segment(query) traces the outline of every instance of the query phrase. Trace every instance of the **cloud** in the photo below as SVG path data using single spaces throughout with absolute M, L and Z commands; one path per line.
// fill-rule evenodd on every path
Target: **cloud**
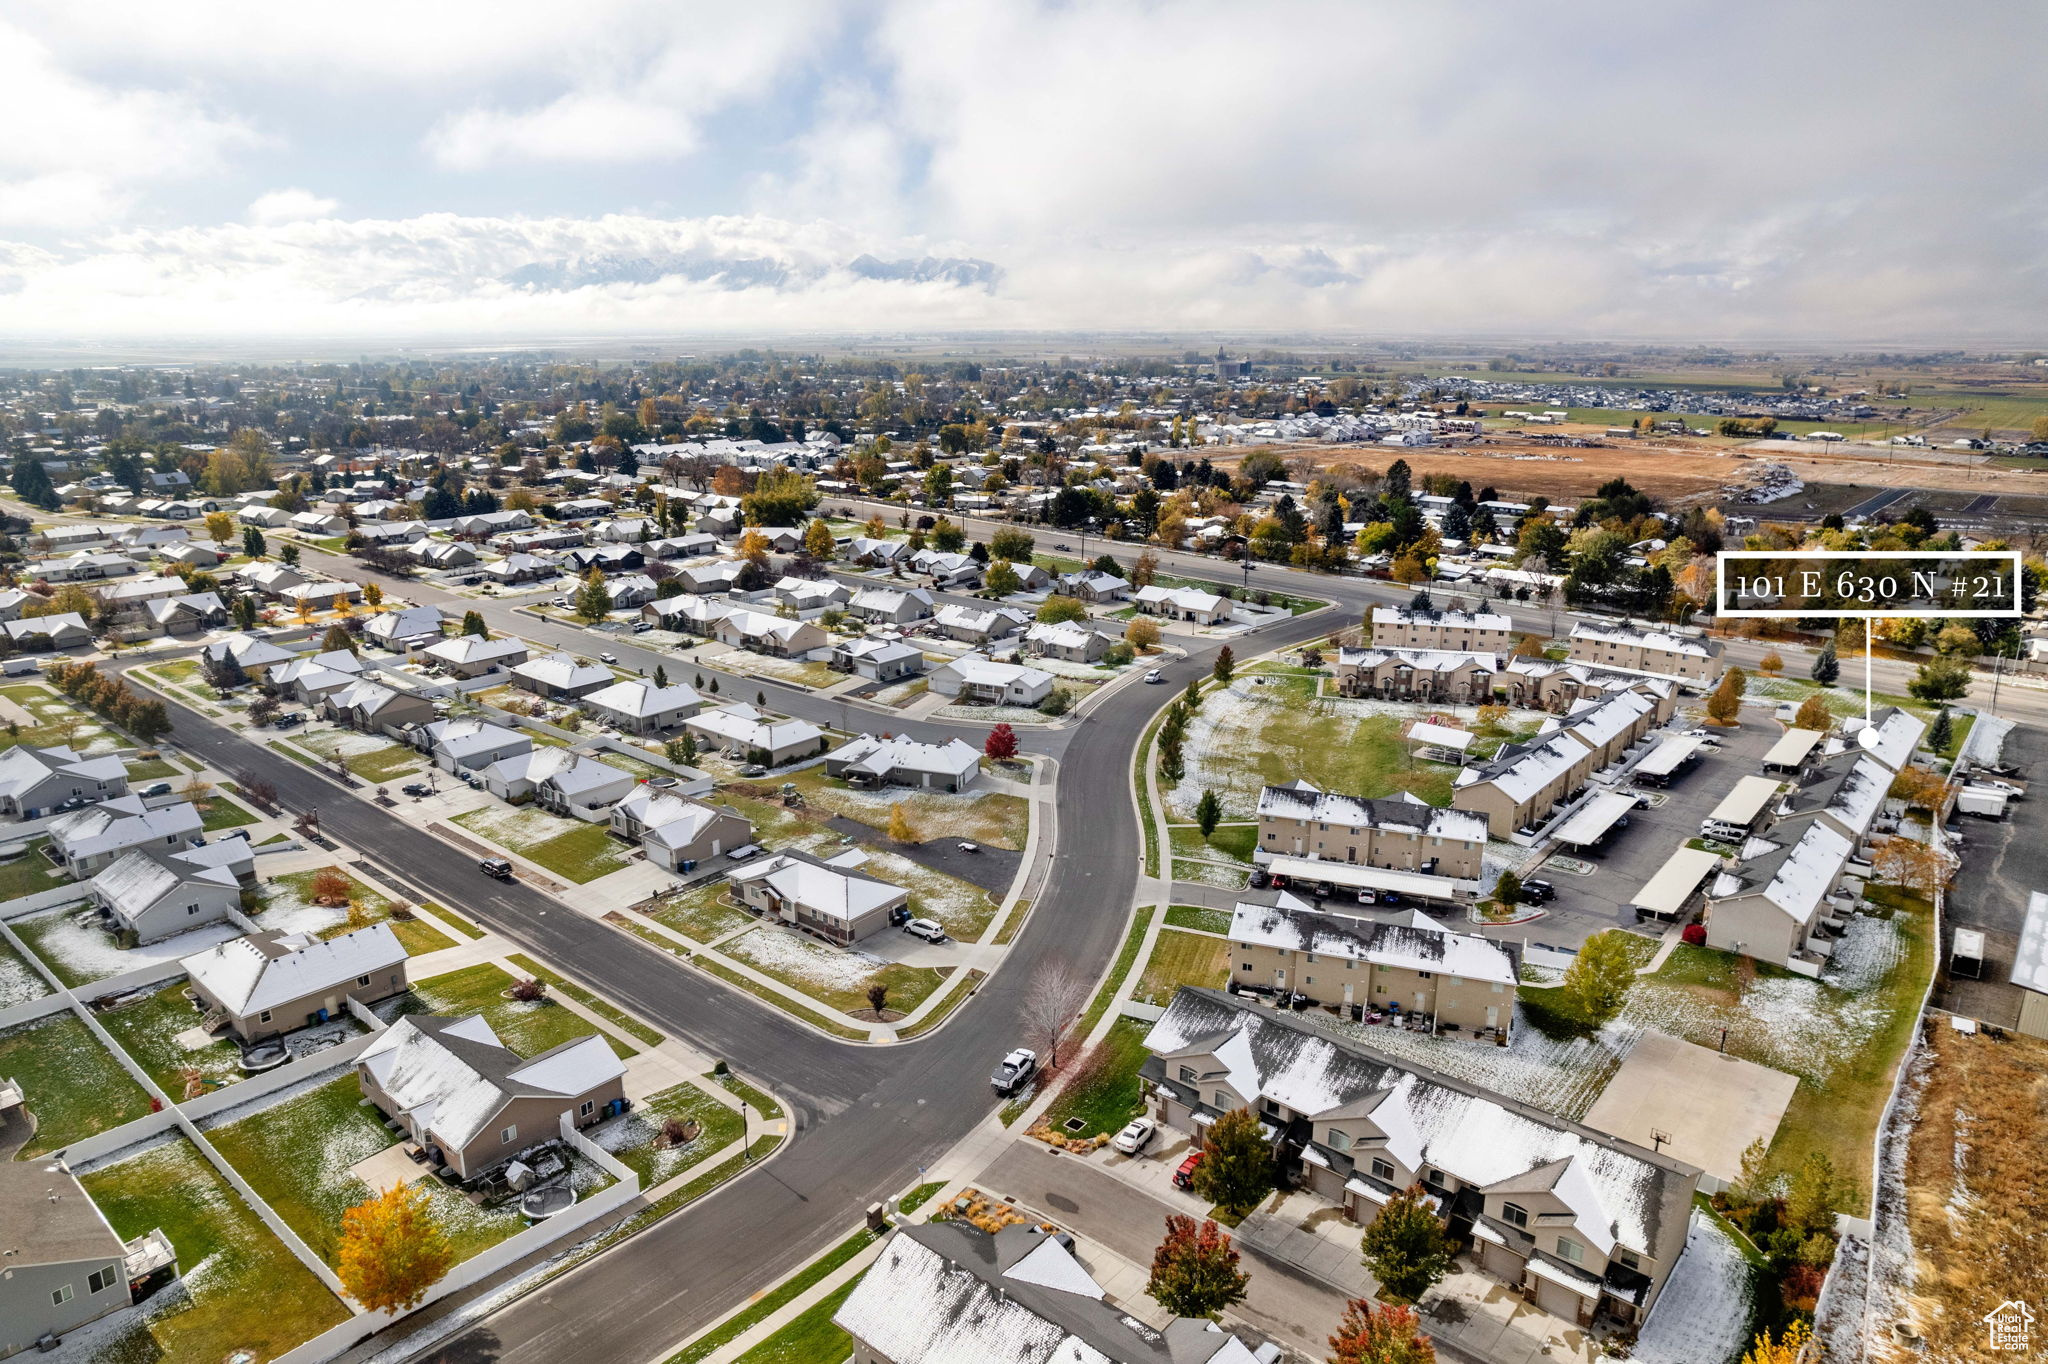
M 340 205 L 337 199 L 319 196 L 302 188 L 290 187 L 268 192 L 260 196 L 249 205 L 247 216 L 250 221 L 260 225 L 269 226 L 306 220 L 332 217 Z

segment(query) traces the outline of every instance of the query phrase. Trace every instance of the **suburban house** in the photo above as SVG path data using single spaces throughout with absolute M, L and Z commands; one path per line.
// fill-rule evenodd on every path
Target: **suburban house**
M 513 685 L 551 700 L 562 700 L 579 698 L 609 686 L 617 679 L 607 667 L 580 661 L 566 652 L 558 652 L 521 663 L 510 670 Z
M 408 987 L 406 951 L 388 923 L 379 923 L 325 940 L 311 934 L 264 931 L 223 942 L 178 962 L 189 978 L 192 990 L 210 1016 L 210 1027 L 226 1026 L 244 1045 L 343 1016 L 349 997 L 365 1005 L 405 992 Z
M 801 611 L 818 610 L 841 605 L 850 599 L 851 591 L 843 584 L 831 579 L 813 579 L 785 576 L 774 584 L 772 590 L 777 601 Z
M 233 869 L 174 854 L 162 857 L 140 850 L 129 850 L 93 877 L 88 886 L 93 898 L 117 932 L 133 934 L 137 943 L 155 942 L 204 925 L 223 921 L 240 908 L 242 887 Z
M 625 732 L 643 734 L 674 728 L 699 710 L 704 702 L 695 688 L 682 684 L 659 686 L 645 680 L 624 680 L 586 695 L 582 703 L 594 717 Z
M 1746 841 L 1734 868 L 1720 872 L 1709 884 L 1704 920 L 1707 946 L 1813 974 L 1831 948 L 1820 932 L 1825 926 L 1840 930 L 1839 918 L 1853 908 L 1860 881 L 1836 890 L 1852 866 L 1856 841 L 1818 811 L 1776 820 Z
M 896 785 L 959 792 L 971 787 L 980 773 L 980 752 L 957 737 L 942 745 L 922 743 L 905 737 L 881 738 L 865 733 L 825 756 L 826 775 L 842 778 L 855 785 L 870 786 Z
M 1219 594 L 1186 587 L 1174 588 L 1147 586 L 1137 590 L 1133 597 L 1140 612 L 1201 625 L 1213 625 L 1232 619 L 1233 606 L 1231 600 Z
M 500 1041 L 481 1015 L 453 1018 L 414 1015 L 401 1018 L 360 1053 L 355 1068 L 363 1094 L 462 1181 L 472 1180 L 534 1147 L 560 1139 L 565 1120 L 578 1128 L 592 1125 L 622 1108 L 624 1065 L 601 1035 L 587 1035 L 523 1059 Z
M 73 801 L 90 804 L 129 793 L 125 761 L 116 756 L 88 757 L 82 751 L 61 747 L 35 747 L 23 744 L 0 752 L 0 814 L 23 819 L 40 818 Z
M 162 856 L 191 847 L 202 838 L 202 817 L 189 800 L 150 810 L 138 796 L 125 795 L 61 816 L 48 827 L 51 851 L 74 879 L 83 880 L 95 876 L 131 849 L 144 849 Z
M 871 567 L 889 567 L 899 562 L 907 562 L 912 553 L 908 541 L 855 537 L 844 546 L 844 556 L 849 563 Z
M 1485 704 L 1491 701 L 1501 667 L 1499 655 L 1443 650 L 1339 647 L 1332 672 L 1340 691 L 1349 696 L 1421 701 L 1443 704 Z
M 1072 596 L 1087 603 L 1104 604 L 1125 600 L 1130 596 L 1131 585 L 1124 577 L 1090 569 L 1062 575 L 1053 589 L 1058 594 Z
M 1408 798 L 1367 799 L 1322 791 L 1302 779 L 1283 785 L 1264 786 L 1257 804 L 1258 840 L 1255 854 L 1261 862 L 1273 856 L 1308 857 L 1469 880 L 1480 879 L 1488 831 L 1485 817 L 1467 810 L 1437 808 Z
M 433 701 L 425 695 L 401 690 L 366 679 L 358 679 L 348 686 L 328 694 L 322 704 L 323 712 L 332 720 L 365 733 L 383 733 L 399 739 L 412 727 L 432 722 L 435 716 Z
M 1362 1038 L 1336 1035 L 1305 1019 L 1208 989 L 1182 988 L 1148 1035 L 1141 1077 L 1152 1115 L 1200 1144 L 1207 1126 L 1224 1112 L 1249 1106 L 1265 1119 L 1281 1171 L 1355 1221 L 1369 1224 L 1395 1193 L 1418 1183 L 1433 1195 L 1453 1237 L 1471 1240 L 1483 1270 L 1563 1322 L 1585 1327 L 1600 1315 L 1628 1325 L 1648 1315 L 1682 1250 L 1700 1169 L 1511 1099 L 1384 1056 Z
M 736 560 L 718 560 L 709 563 L 686 564 L 678 568 L 674 580 L 681 584 L 686 592 L 701 595 L 728 593 L 745 568 L 744 562 Z
M 386 648 L 402 652 L 422 647 L 440 640 L 443 636 L 442 617 L 438 608 L 431 606 L 414 606 L 372 615 L 365 624 L 364 633 L 370 640 Z
M 609 823 L 612 834 L 643 847 L 650 862 L 672 872 L 681 870 L 684 862 L 699 863 L 751 841 L 752 823 L 729 807 L 716 807 L 689 800 L 642 783 L 611 808 Z
M 629 793 L 639 781 L 632 773 L 560 747 L 540 747 L 496 761 L 481 771 L 488 790 L 501 799 L 514 802 L 529 799 L 546 810 L 590 822 L 605 821 L 605 808 Z
M 896 1229 L 831 1320 L 854 1339 L 851 1364 L 1196 1364 L 1254 1364 L 1259 1357 L 1236 1336 L 1209 1320 L 1177 1317 L 1157 1331 L 1114 1302 L 1062 1241 L 1035 1224 L 1009 1225 L 992 1234 L 966 1222 L 949 1220 L 902 1226 Z
M 35 561 L 23 566 L 24 580 L 31 582 L 40 580 L 52 583 L 93 581 L 130 574 L 136 570 L 135 562 L 121 553 L 81 551 L 65 557 Z
M 469 679 L 481 676 L 497 668 L 508 668 L 527 661 L 530 652 L 524 641 L 513 638 L 486 639 L 478 636 L 465 634 L 431 644 L 419 652 L 435 662 L 447 675 L 460 679 Z
M 712 601 L 703 596 L 682 595 L 659 599 L 641 606 L 641 618 L 658 629 L 709 636 L 715 626 L 735 609 L 728 604 Z
M 3 622 L 0 627 L 15 648 L 28 651 L 59 650 L 83 648 L 92 644 L 92 631 L 80 614 L 75 612 L 66 612 Z
M 935 613 L 931 592 L 921 588 L 900 589 L 868 588 L 855 593 L 847 603 L 846 612 L 851 617 L 872 623 L 906 625 L 930 618 Z
M 263 687 L 274 694 L 286 694 L 302 704 L 316 704 L 329 694 L 353 683 L 362 672 L 365 665 L 352 653 L 344 649 L 297 658 L 271 669 L 263 680 Z
M 438 570 L 454 570 L 466 568 L 479 562 L 480 557 L 470 545 L 456 541 L 422 539 L 413 540 L 406 546 L 405 553 L 423 567 Z
M 245 565 L 236 572 L 241 581 L 270 600 L 278 600 L 286 590 L 313 581 L 310 575 L 288 565 L 273 561 Z
M 983 565 L 970 555 L 927 548 L 913 554 L 909 562 L 910 570 L 927 578 L 938 587 L 970 588 L 978 586 L 983 573 Z
M 729 873 L 730 883 L 745 904 L 786 924 L 844 947 L 885 927 L 893 914 L 907 905 L 907 890 L 819 862 L 797 853 L 777 853 Z
M 777 657 L 795 658 L 827 646 L 830 640 L 822 628 L 810 622 L 785 618 L 744 609 L 731 610 L 711 626 L 711 634 L 718 642 Z
M 861 637 L 833 644 L 829 664 L 834 670 L 851 673 L 872 680 L 886 683 L 917 675 L 925 669 L 926 660 L 922 650 L 901 640 Z
M 1031 623 L 1031 615 L 1014 607 L 1000 606 L 985 609 L 954 604 L 948 604 L 939 608 L 934 621 L 935 628 L 946 637 L 972 643 L 983 644 L 1015 634 Z
M 1512 1026 L 1519 964 L 1512 948 L 1492 940 L 1438 928 L 1421 916 L 1408 923 L 1378 922 L 1318 912 L 1286 892 L 1274 906 L 1237 904 L 1230 929 L 1232 979 L 1238 987 L 1305 995 L 1316 1004 L 1356 1019 L 1368 1010 L 1430 1018 L 1436 1033 L 1460 1033 L 1491 1040 L 1506 1039 Z
M 225 624 L 229 611 L 216 592 L 207 592 L 186 593 L 145 603 L 143 610 L 153 632 L 167 636 L 186 635 Z
M 611 578 L 606 585 L 614 609 L 629 609 L 638 607 L 656 598 L 659 587 L 653 578 L 643 573 L 628 573 Z
M 1381 648 L 1442 650 L 1469 653 L 1509 654 L 1514 643 L 1512 618 L 1497 613 L 1390 606 L 1373 608 L 1371 615 L 1372 645 Z
M 1595 624 L 1581 621 L 1573 623 L 1568 643 L 1571 660 L 1611 668 L 1675 678 L 1702 688 L 1714 684 L 1721 672 L 1722 643 L 1701 634 L 1627 625 Z
M 529 553 L 517 552 L 488 564 L 481 571 L 481 575 L 500 585 L 512 585 L 554 578 L 560 575 L 560 569 L 553 561 Z
M 507 757 L 530 751 L 533 746 L 531 738 L 522 731 L 477 718 L 465 717 L 431 722 L 413 732 L 413 743 L 429 754 L 440 769 L 453 773 L 473 772 Z
M 929 690 L 936 694 L 989 704 L 1035 707 L 1050 694 L 1055 680 L 1051 673 L 1018 664 L 997 662 L 979 654 L 970 654 L 934 667 L 929 674 Z
M 179 1276 L 175 1250 L 160 1228 L 124 1243 L 71 1171 L 60 1162 L 41 1159 L 0 1161 L 0 1314 L 0 1359 L 30 1350 L 47 1337 L 55 1340 L 139 1301 Z
M 362 587 L 353 583 L 328 580 L 306 582 L 285 588 L 278 594 L 281 606 L 294 612 L 332 611 L 344 602 L 351 603 L 359 601 Z
M 1026 655 L 1049 657 L 1076 664 L 1094 664 L 1112 647 L 1113 641 L 1102 633 L 1083 624 L 1074 622 L 1034 623 L 1026 631 L 1020 650 Z
M 685 720 L 683 728 L 708 745 L 745 761 L 759 762 L 772 768 L 798 758 L 816 755 L 826 744 L 824 732 L 810 722 L 798 719 L 773 720 L 764 712 L 744 702 L 702 711 Z
M 203 647 L 201 658 L 209 663 L 218 665 L 231 660 L 253 679 L 262 680 L 271 668 L 290 663 L 297 657 L 292 652 L 253 635 L 232 634 L 210 642 Z

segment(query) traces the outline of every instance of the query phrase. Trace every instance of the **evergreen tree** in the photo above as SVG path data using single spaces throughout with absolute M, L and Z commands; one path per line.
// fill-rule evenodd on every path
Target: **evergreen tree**
M 1953 727 L 1949 708 L 1945 705 L 1940 708 L 1927 739 L 1927 745 L 1931 751 L 1939 755 L 1944 755 L 1953 740 Z
M 25 501 L 45 511 L 56 511 L 61 505 L 47 471 L 40 460 L 31 456 L 23 456 L 15 462 L 11 481 L 15 492 Z
M 1205 840 L 1211 836 L 1219 823 L 1222 811 L 1220 801 L 1214 789 L 1205 789 L 1198 803 L 1196 813 L 1196 821 L 1201 833 Z
M 653 678 L 654 686 L 658 689 L 664 689 L 669 685 L 668 676 L 664 666 L 658 664 Z
M 1428 1205 L 1426 1192 L 1417 1184 L 1391 1198 L 1363 1234 L 1361 1245 L 1365 1265 L 1382 1285 L 1382 1297 L 1403 1305 L 1415 1302 L 1450 1269 L 1452 1248 L 1441 1221 Z
M 253 525 L 243 529 L 242 544 L 244 556 L 254 559 L 263 558 L 267 552 L 267 544 L 261 530 Z
M 1816 657 L 1810 673 L 1812 680 L 1825 687 L 1833 685 L 1841 673 L 1834 642 L 1831 637 L 1823 645 Z
M 480 612 L 475 610 L 467 610 L 464 614 L 461 627 L 461 634 L 486 640 L 490 638 L 488 627 Z
M 1219 684 L 1227 685 L 1233 679 L 1235 662 L 1234 653 L 1230 646 L 1225 645 L 1218 654 L 1211 674 Z
M 1511 869 L 1502 872 L 1497 882 L 1494 897 L 1496 903 L 1504 909 L 1520 903 L 1522 896 L 1522 886 L 1519 878 Z

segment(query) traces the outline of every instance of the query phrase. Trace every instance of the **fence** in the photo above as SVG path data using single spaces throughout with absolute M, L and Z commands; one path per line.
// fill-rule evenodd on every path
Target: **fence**
M 89 892 L 83 883 L 73 883 L 13 899 L 0 904 L 0 920 L 20 918 L 48 909 L 89 898 Z

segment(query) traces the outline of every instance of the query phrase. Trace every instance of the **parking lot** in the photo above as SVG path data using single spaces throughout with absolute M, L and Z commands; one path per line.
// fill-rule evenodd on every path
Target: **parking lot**
M 1604 929 L 1638 925 L 1629 900 L 1687 840 L 1698 837 L 1700 822 L 1722 799 L 1740 777 L 1758 774 L 1762 757 L 1783 729 L 1760 712 L 1748 711 L 1739 727 L 1713 731 L 1719 746 L 1706 748 L 1692 768 L 1662 791 L 1663 801 L 1631 813 L 1629 827 L 1610 830 L 1596 856 L 1579 858 L 1594 868 L 1589 875 L 1572 874 L 1549 862 L 1532 874 L 1556 887 L 1556 898 L 1544 906 L 1548 914 L 1534 923 L 1486 930 L 1488 936 L 1519 940 L 1524 938 L 1570 949 Z M 1651 734 L 1652 743 L 1665 734 L 1682 732 L 1682 725 Z M 1579 857 L 1574 849 L 1559 847 L 1556 856 Z
M 1944 968 L 1934 1000 L 1935 1006 L 2000 1026 L 2013 1026 L 2018 1019 L 2021 991 L 2010 983 L 2010 972 L 2031 891 L 2048 888 L 2048 814 L 2047 797 L 2037 794 L 2008 804 L 2006 821 L 1958 817 L 1949 826 L 1964 837 L 1963 863 L 1945 906 L 1941 962 Z M 2043 760 L 2048 758 L 2048 736 L 2023 724 L 2011 732 L 2003 744 L 2002 760 L 2019 767 L 2023 783 L 2045 770 Z M 1950 979 L 1945 975 L 1956 928 L 1976 928 L 1984 933 L 1986 957 L 1979 980 Z

